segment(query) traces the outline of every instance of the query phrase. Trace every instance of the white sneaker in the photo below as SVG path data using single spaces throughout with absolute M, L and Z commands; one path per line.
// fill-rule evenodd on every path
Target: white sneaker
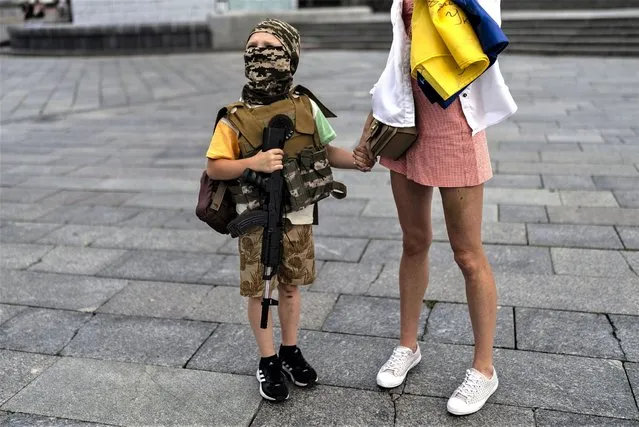
M 457 388 L 448 401 L 447 406 L 448 412 L 455 415 L 468 415 L 479 411 L 484 405 L 489 397 L 497 390 L 499 382 L 496 371 L 493 366 L 493 377 L 489 379 L 475 369 L 470 369 L 466 371 L 466 376 L 462 384 Z
M 419 345 L 414 353 L 409 347 L 397 346 L 388 360 L 381 368 L 377 375 L 377 384 L 382 387 L 387 388 L 393 388 L 401 385 L 404 381 L 409 370 L 416 366 L 421 360 L 421 353 Z

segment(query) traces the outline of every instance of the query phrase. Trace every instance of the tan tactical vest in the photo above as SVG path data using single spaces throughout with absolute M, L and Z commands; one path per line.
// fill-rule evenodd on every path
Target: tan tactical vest
M 239 142 L 241 158 L 251 157 L 261 150 L 263 132 L 272 118 L 280 113 L 289 116 L 295 125 L 294 134 L 285 144 L 284 151 L 288 156 L 295 156 L 306 148 L 322 149 L 317 132 L 310 99 L 305 95 L 291 94 L 288 98 L 265 106 L 251 107 L 241 102 L 235 103 L 226 107 L 228 112 L 226 117 L 239 131 Z
M 346 187 L 342 184 L 333 181 L 332 173 L 328 160 L 326 148 L 321 144 L 313 115 L 313 109 L 309 95 L 291 92 L 288 98 L 265 106 L 252 107 L 240 102 L 226 106 L 226 117 L 239 132 L 240 158 L 247 158 L 257 154 L 262 148 L 263 132 L 272 118 L 280 114 L 289 116 L 294 124 L 293 136 L 286 141 L 283 149 L 285 153 L 284 166 L 284 174 L 289 196 L 287 211 L 297 211 L 331 195 L 337 198 L 343 198 L 346 194 Z M 257 209 L 260 204 L 259 191 L 250 184 L 244 183 L 231 189 L 236 203 L 246 204 L 249 209 Z

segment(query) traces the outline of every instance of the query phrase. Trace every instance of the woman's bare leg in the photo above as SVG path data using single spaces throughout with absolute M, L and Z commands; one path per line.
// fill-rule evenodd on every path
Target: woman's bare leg
M 415 351 L 417 347 L 417 338 L 418 325 L 423 305 L 423 299 L 428 283 L 428 253 L 432 240 L 431 207 L 433 188 L 420 185 L 408 179 L 399 173 L 391 172 L 391 184 L 399 216 L 399 220 L 403 233 L 403 251 L 400 266 L 399 276 L 400 296 L 400 319 L 401 324 L 400 339 L 400 345 L 411 349 Z
M 456 262 L 459 266 L 465 278 L 467 297 L 475 344 L 473 367 L 489 378 L 493 372 L 493 343 L 496 325 L 497 294 L 493 272 L 484 251 L 481 239 L 481 231 L 483 207 L 483 185 L 473 187 L 461 188 L 442 188 L 441 193 L 449 238 Z

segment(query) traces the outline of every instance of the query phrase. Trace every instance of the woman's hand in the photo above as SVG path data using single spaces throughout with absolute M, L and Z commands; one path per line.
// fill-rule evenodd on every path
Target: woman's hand
M 356 168 L 362 172 L 369 172 L 375 164 L 376 160 L 366 145 L 367 144 L 361 145 L 360 143 L 353 152 L 353 157 Z
M 284 151 L 280 149 L 272 149 L 265 152 L 261 151 L 251 158 L 252 164 L 251 169 L 260 172 L 267 173 L 271 173 L 275 171 L 283 169 L 283 163 Z

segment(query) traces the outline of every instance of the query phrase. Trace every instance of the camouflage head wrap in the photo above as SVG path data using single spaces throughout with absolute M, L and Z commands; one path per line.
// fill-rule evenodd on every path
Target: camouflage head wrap
M 253 34 L 261 32 L 272 34 L 281 42 L 283 46 L 261 47 L 247 47 L 245 51 L 245 74 L 249 81 L 244 87 L 242 95 L 243 100 L 251 104 L 268 104 L 286 97 L 292 85 L 293 77 L 299 62 L 300 37 L 296 29 L 289 24 L 279 20 L 267 19 L 256 26 L 251 32 L 249 39 Z

